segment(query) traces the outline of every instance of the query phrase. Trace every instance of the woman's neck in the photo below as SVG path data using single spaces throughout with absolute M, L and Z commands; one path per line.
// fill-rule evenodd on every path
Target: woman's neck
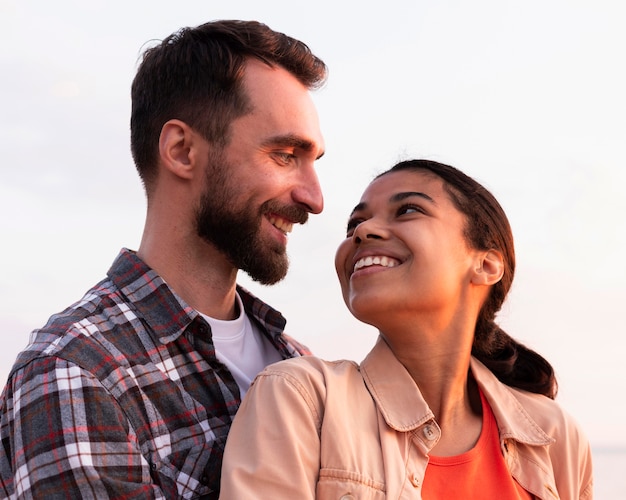
M 482 424 L 480 396 L 475 382 L 470 372 L 471 346 L 474 332 L 460 332 L 414 332 L 395 335 L 381 332 L 394 354 L 410 374 L 433 413 L 442 431 L 441 438 L 433 450 L 433 454 L 442 456 L 459 454 L 471 449 L 479 437 Z

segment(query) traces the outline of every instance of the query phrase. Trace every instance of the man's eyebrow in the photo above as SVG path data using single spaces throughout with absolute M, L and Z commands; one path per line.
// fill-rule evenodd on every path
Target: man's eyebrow
M 315 148 L 315 144 L 311 141 L 295 135 L 281 135 L 279 136 L 274 136 L 269 138 L 263 142 L 263 146 L 284 146 L 297 148 L 309 152 L 313 151 Z M 324 155 L 324 150 L 315 158 L 318 159 Z
M 424 193 L 420 192 L 402 192 L 394 194 L 390 197 L 389 202 L 396 203 L 412 197 L 419 197 L 424 199 L 436 205 L 435 200 L 428 195 Z M 367 203 L 361 202 L 354 207 L 350 215 L 351 217 L 354 213 L 367 209 Z

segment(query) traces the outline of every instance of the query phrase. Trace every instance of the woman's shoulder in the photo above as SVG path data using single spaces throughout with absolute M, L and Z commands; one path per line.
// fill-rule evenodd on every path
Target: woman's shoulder
M 301 356 L 280 361 L 269 365 L 259 373 L 258 377 L 270 377 L 274 376 L 283 377 L 293 377 L 297 379 L 318 379 L 339 378 L 348 376 L 352 374 L 358 374 L 359 370 L 359 366 L 356 362 L 349 360 L 338 360 L 330 361 L 314 356 Z
M 525 391 L 517 388 L 509 387 L 509 389 L 525 410 L 546 434 L 552 437 L 560 436 L 567 437 L 576 441 L 582 441 L 586 442 L 586 438 L 579 423 L 575 417 L 556 400 L 551 399 L 546 396 Z
M 577 420 L 557 401 L 540 394 L 533 393 L 514 387 L 509 386 L 497 380 L 496 376 L 480 363 L 473 360 L 472 366 L 474 374 L 478 376 L 479 383 L 483 389 L 501 427 L 505 425 L 512 435 L 523 436 L 534 436 L 538 442 L 541 436 L 548 440 L 555 439 L 563 441 L 586 442 L 586 438 Z
M 542 395 L 531 393 L 515 388 L 509 388 L 520 403 L 532 424 L 537 425 L 550 441 L 549 446 L 545 447 L 538 447 L 526 442 L 518 445 L 518 452 L 532 462 L 543 463 L 543 449 L 549 456 L 550 466 L 558 489 L 563 498 L 591 498 L 593 481 L 592 472 L 592 457 L 590 444 L 587 436 L 579 422 L 558 402 Z
M 360 387 L 364 387 L 363 380 L 357 363 L 349 360 L 328 361 L 314 356 L 302 356 L 281 361 L 269 365 L 257 375 L 253 385 L 271 386 L 275 391 L 279 386 L 294 391 L 303 397 L 322 400 L 342 394 L 347 395 L 356 393 Z

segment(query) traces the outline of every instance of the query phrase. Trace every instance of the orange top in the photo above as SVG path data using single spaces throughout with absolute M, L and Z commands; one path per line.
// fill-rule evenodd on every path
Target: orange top
M 481 435 L 475 446 L 467 452 L 459 455 L 446 457 L 430 456 L 423 483 L 423 499 L 460 498 L 467 500 L 476 499 L 523 500 L 534 498 L 516 482 L 507 469 L 500 447 L 499 433 L 493 413 L 481 390 L 480 394 L 483 414 Z

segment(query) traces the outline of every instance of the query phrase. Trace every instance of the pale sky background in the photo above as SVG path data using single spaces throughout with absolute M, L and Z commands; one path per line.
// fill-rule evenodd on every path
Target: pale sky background
M 271 289 L 242 280 L 252 291 L 283 312 L 288 319 L 288 331 L 322 357 L 362 359 L 373 343 L 377 332 L 353 319 L 344 307 L 332 262 L 349 212 L 372 177 L 401 158 L 426 157 L 455 165 L 490 188 L 508 212 L 516 239 L 518 268 L 513 290 L 499 318 L 509 333 L 545 355 L 556 368 L 560 383 L 559 402 L 579 420 L 595 446 L 626 445 L 625 369 L 626 229 L 626 4 L 619 0 L 507 0 L 375 2 L 324 0 L 318 2 L 274 1 L 194 1 L 0 0 L 0 260 L 2 267 L 0 282 L 0 379 L 2 386 L 17 352 L 26 345 L 29 332 L 78 298 L 105 274 L 121 247 L 138 248 L 146 203 L 129 151 L 130 86 L 143 45 L 183 27 L 223 18 L 255 19 L 306 42 L 331 67 L 327 86 L 315 94 L 328 150 L 317 166 L 326 199 L 326 211 L 292 233 L 289 248 L 292 264 L 288 279 Z

